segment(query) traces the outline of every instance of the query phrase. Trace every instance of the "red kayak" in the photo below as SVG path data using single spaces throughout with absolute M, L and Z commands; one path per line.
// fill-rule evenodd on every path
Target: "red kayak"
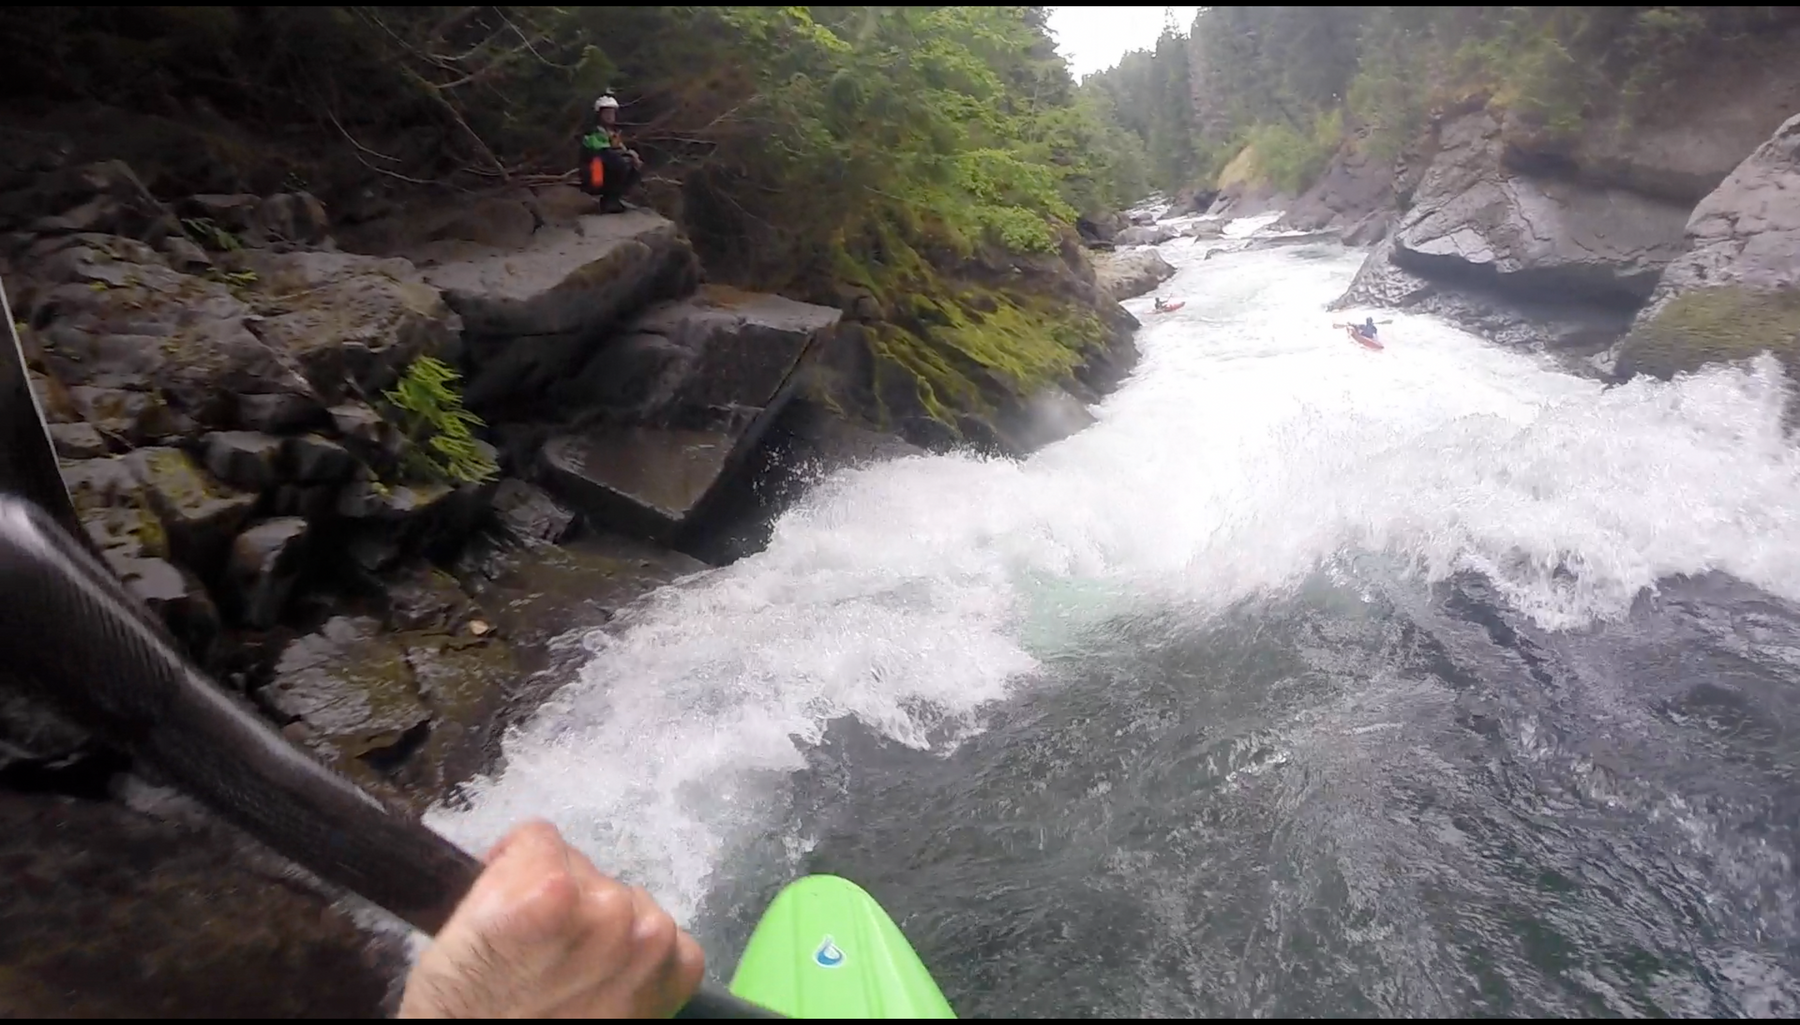
M 1356 325 L 1332 325 L 1336 327 L 1343 327 L 1350 338 L 1366 348 L 1377 351 L 1384 349 L 1382 344 L 1374 338 L 1365 335 L 1356 330 Z
M 1180 309 L 1185 305 L 1185 301 L 1176 301 L 1153 308 L 1153 312 L 1158 313 L 1169 313 Z

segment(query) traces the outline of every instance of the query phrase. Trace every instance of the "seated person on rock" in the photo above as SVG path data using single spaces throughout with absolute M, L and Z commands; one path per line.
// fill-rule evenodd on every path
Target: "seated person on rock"
M 618 100 L 608 92 L 595 101 L 595 120 L 591 130 L 581 139 L 581 184 L 584 191 L 601 196 L 603 213 L 616 213 L 625 211 L 624 195 L 641 178 L 642 160 L 637 151 L 626 148 L 623 137 L 617 126 Z

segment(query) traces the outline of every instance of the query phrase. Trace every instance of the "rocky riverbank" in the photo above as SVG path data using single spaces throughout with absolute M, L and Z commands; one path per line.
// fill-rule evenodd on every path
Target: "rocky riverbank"
M 1391 163 L 1370 157 L 1365 137 L 1346 141 L 1313 187 L 1290 204 L 1278 227 L 1338 230 L 1349 244 L 1374 244 L 1364 266 L 1337 307 L 1378 306 L 1435 313 L 1504 344 L 1538 347 L 1561 354 L 1578 371 L 1613 377 L 1638 372 L 1667 373 L 1764 347 L 1787 348 L 1781 300 L 1693 299 L 1674 310 L 1675 321 L 1709 324 L 1707 332 L 1653 328 L 1652 321 L 1667 314 L 1673 297 L 1715 278 L 1745 282 L 1760 295 L 1790 287 L 1773 267 L 1792 257 L 1787 221 L 1800 204 L 1783 191 L 1792 172 L 1782 155 L 1783 121 L 1800 110 L 1800 78 L 1791 66 L 1760 63 L 1709 79 L 1647 118 L 1557 138 L 1482 97 L 1435 115 L 1428 132 Z M 1706 341 L 1715 327 L 1731 341 Z
M 599 217 L 590 199 L 565 185 L 498 191 L 451 204 L 425 198 L 347 224 L 308 194 L 156 196 L 120 161 L 67 166 L 43 149 L 15 152 L 0 181 L 1 266 L 31 373 L 80 519 L 109 562 L 231 694 L 374 794 L 414 814 L 496 760 L 498 735 L 572 671 L 565 635 L 604 627 L 642 593 L 689 575 L 752 547 L 779 499 L 821 468 L 957 443 L 1017 454 L 1085 425 L 1085 406 L 1130 370 L 1134 321 L 1099 287 L 1078 245 L 1038 258 L 979 257 L 963 273 L 993 287 L 900 303 L 862 291 L 831 307 L 711 284 L 678 224 L 647 210 Z M 137 1013 L 349 1014 L 373 1012 L 392 972 L 392 947 L 370 942 L 320 888 L 268 868 L 229 869 L 250 850 L 240 837 L 134 780 L 129 761 L 0 679 L 0 811 L 12 826 L 4 850 L 9 875 L 33 900 L 6 904 L 0 999 L 8 1013 Z M 970 356 L 935 371 L 970 383 L 968 395 L 943 403 L 891 359 L 894 338 L 944 339 L 940 360 L 981 330 L 1028 331 L 1024 303 L 1067 309 L 1066 361 L 1022 375 Z M 460 369 L 465 403 L 486 422 L 471 458 L 498 471 L 477 480 L 421 471 L 429 434 L 409 433 L 388 394 L 423 359 Z M 221 963 L 248 964 L 232 993 L 217 990 Z M 210 908 L 207 929 L 190 927 L 194 901 Z

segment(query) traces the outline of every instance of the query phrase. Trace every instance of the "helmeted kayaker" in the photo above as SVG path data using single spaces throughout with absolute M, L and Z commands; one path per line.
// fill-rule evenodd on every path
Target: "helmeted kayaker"
M 641 887 L 629 887 L 604 875 L 547 822 L 533 821 L 514 829 L 488 853 L 485 869 L 408 976 L 398 1016 L 405 1018 L 465 1017 L 498 1018 L 600 1017 L 668 1018 L 695 994 L 704 972 L 704 956 L 699 946 Z
M 617 114 L 620 104 L 609 90 L 594 101 L 594 124 L 581 140 L 581 185 L 583 190 L 602 197 L 602 211 L 606 213 L 622 212 L 626 209 L 623 200 L 625 194 L 641 177 L 642 159 L 636 150 L 628 148 L 617 126 Z
M 1154 309 L 1159 312 L 1166 310 L 1168 304 L 1160 297 L 1156 297 L 1154 301 Z
M 1359 335 L 1371 341 L 1376 340 L 1377 336 L 1377 328 L 1372 316 L 1368 316 L 1363 324 L 1353 326 L 1352 330 Z

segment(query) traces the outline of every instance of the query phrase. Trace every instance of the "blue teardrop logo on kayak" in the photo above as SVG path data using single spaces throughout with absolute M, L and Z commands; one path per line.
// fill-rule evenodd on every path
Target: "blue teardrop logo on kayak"
M 834 968 L 839 966 L 845 961 L 845 954 L 835 943 L 832 937 L 827 935 L 814 953 L 813 960 L 820 966 L 826 968 Z

